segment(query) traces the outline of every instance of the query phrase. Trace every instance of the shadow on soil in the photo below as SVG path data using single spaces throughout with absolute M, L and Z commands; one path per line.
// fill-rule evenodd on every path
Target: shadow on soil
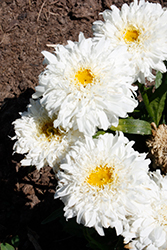
M 56 182 L 53 171 L 50 167 L 44 167 L 41 171 L 37 171 L 34 167 L 26 167 L 20 166 L 21 155 L 15 154 L 13 156 L 13 150 L 12 150 L 14 142 L 9 138 L 14 136 L 14 131 L 12 123 L 15 119 L 19 118 L 19 112 L 25 111 L 30 98 L 34 91 L 32 89 L 28 89 L 17 98 L 7 99 L 6 98 L 0 110 L 0 157 L 1 161 L 0 174 L 0 225 L 0 243 L 9 243 L 14 245 L 15 249 L 26 250 L 62 249 L 67 246 L 71 249 L 86 249 L 87 241 L 83 238 L 78 237 L 83 232 L 75 232 L 75 230 L 70 234 L 67 229 L 65 220 L 62 216 L 61 220 L 57 219 L 46 224 L 40 223 L 49 216 L 54 211 L 62 206 L 62 202 L 58 200 L 54 200 L 54 194 L 56 186 Z
M 7 99 L 6 98 L 0 110 L 0 129 L 1 133 L 0 138 L 0 157 L 1 161 L 0 174 L 0 231 L 0 243 L 6 243 L 13 244 L 16 250 L 37 250 L 54 249 L 59 250 L 68 247 L 69 249 L 78 250 L 92 249 L 88 244 L 88 240 L 93 245 L 93 249 L 115 249 L 122 250 L 123 249 L 123 241 L 122 237 L 117 237 L 114 230 L 105 230 L 106 237 L 99 237 L 96 232 L 92 231 L 95 229 L 86 229 L 79 225 L 74 221 L 77 219 L 70 219 L 67 223 L 63 215 L 63 203 L 59 200 L 54 200 L 54 195 L 56 187 L 56 182 L 54 174 L 52 170 L 49 166 L 42 168 L 39 172 L 35 167 L 29 166 L 20 166 L 20 160 L 24 157 L 18 154 L 13 154 L 13 146 L 14 142 L 10 138 L 15 135 L 12 123 L 16 119 L 20 117 L 19 112 L 24 112 L 34 91 L 29 88 L 17 98 Z M 125 135 L 131 140 L 135 140 L 136 142 L 134 148 L 140 152 L 146 152 L 145 138 L 141 136 Z M 54 216 L 54 220 L 47 223 L 43 223 L 47 217 L 51 215 L 54 211 L 58 211 Z M 108 240 L 105 248 L 99 248 L 100 245 L 96 247 L 96 241 L 91 237 L 92 233 L 95 238 L 101 245 L 103 247 L 107 236 Z M 83 237 L 84 234 L 86 238 Z

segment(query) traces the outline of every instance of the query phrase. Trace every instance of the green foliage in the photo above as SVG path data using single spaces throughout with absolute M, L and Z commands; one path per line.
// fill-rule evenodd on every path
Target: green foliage
M 155 87 L 156 89 L 161 85 L 162 81 L 162 77 L 163 77 L 161 72 L 157 72 L 155 82 Z
M 1 243 L 0 248 L 1 246 L 1 250 L 15 250 L 14 247 L 7 243 Z
M 133 119 L 129 118 L 127 119 L 119 119 L 119 123 L 117 127 L 111 126 L 110 129 L 114 131 L 121 131 L 125 133 L 135 134 L 146 135 L 150 135 L 151 133 L 151 126 L 149 122 L 137 119 Z
M 158 127 L 165 105 L 165 103 L 167 92 L 167 84 L 161 84 L 161 85 L 154 93 L 152 97 L 151 99 L 150 97 L 150 105 L 153 110 L 153 117 L 154 121 Z
M 11 242 L 14 247 L 18 247 L 20 243 L 20 239 L 18 235 L 14 236 L 11 240 Z
M 63 216 L 63 206 L 62 206 L 56 210 L 52 213 L 45 219 L 40 223 L 43 224 L 43 225 L 55 220 L 58 218 L 59 218 Z
M 158 72 L 156 77 L 155 86 L 155 91 L 153 91 L 153 87 L 147 88 L 144 84 L 138 83 L 139 89 L 141 93 L 145 107 L 147 111 L 149 116 L 151 117 L 153 123 L 154 121 L 157 126 L 158 126 L 161 120 L 161 119 L 165 119 L 162 116 L 165 110 L 166 101 L 167 93 L 167 76 L 166 72 L 163 76 L 160 72 Z
M 89 243 L 89 246 L 93 249 L 108 250 L 108 248 L 104 245 L 100 243 L 92 237 L 90 233 L 89 234 L 89 230 L 85 227 L 84 229 L 83 227 L 83 232 L 85 237 Z
M 68 222 L 66 221 L 65 217 L 61 217 L 60 220 L 59 220 L 63 228 L 63 231 L 67 232 L 69 235 L 74 236 L 80 238 L 84 237 L 83 236 L 83 230 L 84 226 L 82 224 L 78 224 L 76 221 L 76 217 L 69 219 Z
M 143 99 L 143 101 L 139 103 L 139 104 L 136 110 L 131 114 L 131 118 L 123 119 L 119 119 L 119 123 L 117 127 L 111 126 L 110 131 L 121 131 L 125 133 L 133 134 L 146 135 L 150 135 L 151 133 L 151 122 L 155 122 L 157 126 L 161 123 L 167 123 L 167 73 L 163 74 L 161 72 L 157 72 L 157 73 L 155 81 L 155 86 L 147 87 L 143 84 L 137 82 L 136 84 L 138 85 L 141 94 Z M 106 133 L 103 131 L 98 131 L 95 136 L 92 137 L 94 138 L 98 137 L 101 133 L 102 134 Z
M 20 243 L 20 240 L 18 235 L 17 235 L 13 237 L 12 237 L 11 241 L 12 245 L 11 245 L 7 243 L 1 243 L 0 246 L 0 250 L 15 250 L 14 246 L 15 247 L 18 247 Z
M 105 236 L 103 237 L 99 235 L 98 234 L 95 230 L 94 228 L 88 228 L 84 227 L 83 229 L 83 233 L 85 237 L 89 243 L 89 245 L 87 245 L 93 249 L 98 250 L 122 250 L 124 249 L 123 238 L 122 236 L 117 236 L 114 228 L 112 229 L 113 228 L 104 229 L 105 233 Z
M 42 220 L 42 224 L 45 224 L 50 222 L 54 220 L 59 220 L 62 226 L 63 230 L 63 232 L 67 232 L 69 235 L 74 236 L 79 238 L 84 236 L 88 243 L 88 247 L 94 249 L 99 250 L 97 249 L 104 250 L 122 250 L 124 249 L 123 238 L 122 236 L 117 237 L 115 230 L 116 229 L 107 228 L 109 229 L 104 229 L 105 233 L 105 236 L 103 237 L 98 234 L 94 228 L 88 228 L 84 226 L 81 224 L 76 223 L 76 218 L 72 218 L 67 222 L 64 216 L 63 215 L 63 208 L 62 206 L 56 210 L 43 221 Z
M 93 138 L 97 138 L 100 134 L 105 134 L 105 131 L 99 130 L 93 137 Z

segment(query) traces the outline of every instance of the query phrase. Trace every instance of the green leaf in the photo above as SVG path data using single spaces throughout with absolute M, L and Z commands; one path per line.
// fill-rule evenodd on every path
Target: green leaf
M 83 237 L 83 234 L 82 229 L 84 226 L 80 224 L 79 225 L 76 221 L 76 218 L 70 218 L 72 219 L 68 220 L 68 223 L 65 218 L 66 217 L 61 217 L 60 220 L 59 220 L 62 225 L 63 229 L 63 231 L 68 233 L 69 234 L 73 236 L 75 235 L 77 237 Z
M 84 229 L 83 227 L 83 232 L 86 239 L 89 243 L 89 246 L 93 249 L 106 250 L 110 249 L 109 248 L 105 246 L 106 245 L 100 243 L 93 238 L 89 233 L 89 230 L 85 227 Z
M 163 76 L 161 72 L 159 70 L 156 75 L 155 83 L 155 87 L 156 89 L 160 86 L 162 82 L 162 78 Z
M 152 120 L 158 126 L 162 116 L 163 110 L 164 112 L 166 98 L 167 94 L 167 74 L 163 74 L 162 77 L 162 82 L 160 86 L 156 89 L 155 88 L 154 94 L 152 91 L 153 87 L 151 88 L 147 88 L 142 84 L 138 83 L 138 84 L 146 109 Z
M 167 93 L 167 81 L 163 81 L 162 83 L 155 91 L 152 95 L 150 99 L 150 106 L 153 111 L 153 119 L 156 125 L 158 126 L 165 106 L 165 104 Z
M 7 243 L 1 243 L 0 248 L 1 246 L 1 250 L 15 250 L 14 247 Z
M 146 135 L 150 135 L 151 133 L 151 126 L 149 122 L 137 119 L 132 119 L 128 118 L 130 119 L 119 119 L 119 123 L 117 127 L 111 126 L 110 129 L 114 131 L 121 131 L 125 133 L 134 134 Z
M 62 214 L 64 213 L 63 210 L 63 206 L 61 207 L 60 208 L 56 210 L 52 213 L 45 219 L 40 223 L 43 224 L 43 225 L 48 223 L 64 215 Z
M 138 83 L 137 84 L 138 86 L 142 96 L 144 104 L 145 104 L 145 107 L 150 117 L 151 117 L 152 121 L 154 121 L 153 116 L 154 116 L 154 112 L 151 106 L 150 107 L 150 102 L 149 98 L 152 94 L 152 91 L 153 87 L 147 88 L 146 88 L 144 84 Z
M 20 243 L 20 240 L 18 235 L 17 235 L 15 236 L 11 239 L 11 241 L 12 245 L 16 247 L 18 247 Z
M 93 137 L 93 138 L 97 138 L 100 134 L 105 134 L 105 131 L 98 131 Z
M 122 250 L 124 249 L 123 238 L 122 236 L 117 236 L 114 228 L 110 228 L 104 229 L 105 235 L 104 237 L 100 236 L 95 230 L 96 229 L 92 228 L 83 227 L 83 233 L 85 237 L 85 239 L 89 242 L 88 247 L 97 250 Z

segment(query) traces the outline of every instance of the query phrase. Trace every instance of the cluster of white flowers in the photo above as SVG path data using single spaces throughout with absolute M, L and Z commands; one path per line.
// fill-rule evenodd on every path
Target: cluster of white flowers
M 130 59 L 136 72 L 136 77 L 138 81 L 143 83 L 145 81 L 145 77 L 149 80 L 153 80 L 152 69 L 158 70 L 162 72 L 166 72 L 166 68 L 163 61 L 167 59 L 167 27 L 166 23 L 167 17 L 167 11 L 162 8 L 160 4 L 146 2 L 142 0 L 138 3 L 138 0 L 134 0 L 129 7 L 127 4 L 123 4 L 121 10 L 113 5 L 111 6 L 111 10 L 105 10 L 102 14 L 105 22 L 99 21 L 95 21 L 93 26 L 94 36 L 95 41 L 99 41 L 101 37 L 105 37 L 110 39 L 110 44 L 111 48 L 116 48 L 121 46 L 125 46 L 127 48 Z
M 36 88 L 26 112 L 21 113 L 21 118 L 14 121 L 15 137 L 14 151 L 26 155 L 21 162 L 22 165 L 34 165 L 39 169 L 47 165 L 51 166 L 55 172 L 58 183 L 55 198 L 60 198 L 64 204 L 64 216 L 68 219 L 76 216 L 77 223 L 81 223 L 88 227 L 94 227 L 100 235 L 104 235 L 103 228 L 115 228 L 117 235 L 123 235 L 126 243 L 130 243 L 130 248 L 140 250 L 145 249 L 150 250 L 167 249 L 167 177 L 162 177 L 159 171 L 149 174 L 149 166 L 150 160 L 146 158 L 146 153 L 141 154 L 132 148 L 134 142 L 128 140 L 121 131 L 115 135 L 107 133 L 96 138 L 92 138 L 100 128 L 105 131 L 112 125 L 116 127 L 120 118 L 126 118 L 138 105 L 136 94 L 137 86 L 132 85 L 136 80 L 145 84 L 145 78 L 151 81 L 154 77 L 151 70 L 167 71 L 163 61 L 167 59 L 167 11 L 158 4 L 135 0 L 130 5 L 124 4 L 120 10 L 114 6 L 102 13 L 105 22 L 95 21 L 93 25 L 94 37 L 86 39 L 81 32 L 77 42 L 68 41 L 66 46 L 56 44 L 54 53 L 43 51 L 44 62 L 48 65 L 39 77 L 39 84 Z

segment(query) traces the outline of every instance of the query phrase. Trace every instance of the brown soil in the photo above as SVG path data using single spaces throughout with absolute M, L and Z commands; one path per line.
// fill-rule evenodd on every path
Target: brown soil
M 64 231 L 66 225 L 57 220 L 44 225 L 40 223 L 56 209 L 62 205 L 59 200 L 54 200 L 54 194 L 56 186 L 56 182 L 52 170 L 49 166 L 38 172 L 34 167 L 21 167 L 19 162 L 22 156 L 18 155 L 12 155 L 13 142 L 9 138 L 14 136 L 14 132 L 12 122 L 19 117 L 19 113 L 25 110 L 31 96 L 34 91 L 34 87 L 38 84 L 38 76 L 44 68 L 42 64 L 43 58 L 41 51 L 46 50 L 50 51 L 54 50 L 46 45 L 51 44 L 66 44 L 68 40 L 76 41 L 81 30 L 87 38 L 92 36 L 92 32 L 91 28 L 93 21 L 99 19 L 99 13 L 113 4 L 119 7 L 128 0 L 59 0 L 0 0 L 0 76 L 0 103 L 1 107 L 0 112 L 0 242 L 7 242 L 11 244 L 11 239 L 17 235 L 19 236 L 20 242 L 17 249 L 22 250 L 26 250 L 63 249 L 66 245 L 70 249 L 85 249 L 87 242 L 82 238 L 76 237 L 68 232 Z M 160 0 L 161 4 L 166 8 L 167 2 Z

